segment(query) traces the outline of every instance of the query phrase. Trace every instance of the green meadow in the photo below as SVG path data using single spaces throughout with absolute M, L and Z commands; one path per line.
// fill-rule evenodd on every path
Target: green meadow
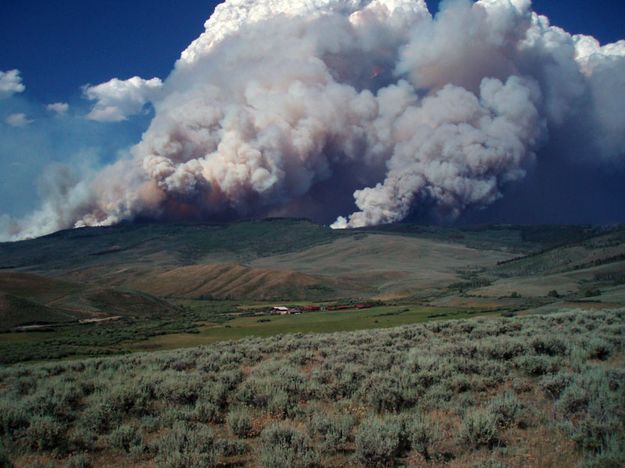
M 296 315 L 257 315 L 236 318 L 220 324 L 210 323 L 198 327 L 200 332 L 162 335 L 143 341 L 129 344 L 128 349 L 135 350 L 145 350 L 170 349 L 208 344 L 251 337 L 267 337 L 276 335 L 300 333 L 326 333 L 384 328 L 425 322 L 436 319 L 457 319 L 485 315 L 499 315 L 499 311 L 469 310 L 461 310 L 449 308 L 427 307 L 416 305 L 396 305 L 357 310 L 308 312 Z

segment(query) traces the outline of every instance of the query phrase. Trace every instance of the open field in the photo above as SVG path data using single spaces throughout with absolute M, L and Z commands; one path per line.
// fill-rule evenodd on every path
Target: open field
M 199 331 L 192 334 L 174 334 L 158 336 L 129 346 L 131 350 L 150 350 L 171 349 L 209 344 L 221 341 L 234 340 L 250 337 L 267 337 L 283 334 L 308 333 L 325 333 L 395 327 L 401 325 L 424 322 L 437 319 L 456 319 L 493 314 L 499 314 L 499 311 L 465 310 L 454 308 L 445 308 L 401 305 L 377 307 L 364 310 L 310 312 L 299 315 L 281 316 L 257 316 L 236 318 L 222 324 L 211 324 L 199 327 Z
M 251 338 L 183 350 L 43 364 L 18 365 L 0 370 L 0 463 L 11 466 L 261 466 L 265 467 L 368 466 L 534 467 L 557 466 L 617 467 L 625 464 L 625 309 L 588 312 L 573 312 L 512 318 L 457 320 L 347 333 L 282 335 L 270 338 Z
M 516 307 L 442 307 L 407 304 L 388 305 L 359 310 L 308 312 L 297 315 L 280 316 L 257 311 L 266 311 L 270 303 L 241 303 L 206 301 L 180 301 L 181 313 L 174 319 L 131 319 L 124 317 L 114 321 L 82 324 L 60 324 L 53 326 L 40 326 L 33 330 L 0 334 L 0 363 L 11 363 L 27 360 L 39 360 L 124 353 L 131 351 L 171 349 L 201 345 L 256 336 L 263 337 L 294 333 L 324 333 L 382 328 L 434 320 L 453 319 L 480 316 L 497 316 Z

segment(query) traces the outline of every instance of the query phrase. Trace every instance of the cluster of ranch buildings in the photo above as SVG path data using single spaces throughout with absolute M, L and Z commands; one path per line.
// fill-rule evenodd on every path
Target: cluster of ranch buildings
M 300 314 L 304 312 L 327 311 L 331 311 L 355 309 L 365 309 L 373 307 L 373 304 L 367 303 L 360 303 L 356 304 L 325 305 L 307 305 L 299 307 L 273 306 L 270 312 L 275 315 L 293 315 Z

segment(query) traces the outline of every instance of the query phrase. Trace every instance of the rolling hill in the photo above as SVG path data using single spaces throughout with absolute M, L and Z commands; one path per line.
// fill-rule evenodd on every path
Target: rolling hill
M 35 327 L 47 325 L 89 320 L 100 320 L 116 316 L 127 317 L 161 317 L 175 315 L 179 310 L 167 302 L 142 292 L 104 288 L 56 279 L 28 273 L 10 272 L 1 272 L 0 277 L 0 331 L 20 326 Z
M 337 231 L 300 219 L 275 219 L 218 224 L 122 224 L 118 226 L 70 230 L 27 241 L 0 244 L 0 307 L 4 329 L 27 324 L 63 322 L 115 316 L 142 317 L 176 316 L 178 309 L 175 304 L 180 300 L 321 301 L 352 299 L 411 300 L 448 304 L 472 303 L 514 295 L 544 299 L 552 290 L 571 299 L 581 298 L 587 290 L 600 287 L 613 298 L 618 298 L 625 276 L 625 229 L 584 226 L 492 226 L 440 227 L 403 224 L 343 231 Z

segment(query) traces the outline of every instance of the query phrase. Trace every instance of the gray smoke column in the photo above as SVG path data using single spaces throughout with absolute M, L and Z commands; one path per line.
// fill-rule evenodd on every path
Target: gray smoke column
M 522 179 L 536 157 L 536 150 L 554 135 L 566 135 L 571 147 L 586 145 L 594 161 L 605 164 L 623 157 L 625 142 L 625 41 L 602 46 L 591 37 L 571 35 L 532 11 L 530 0 L 490 0 L 446 2 L 444 10 L 433 19 L 423 0 L 229 0 L 219 6 L 205 25 L 206 31 L 187 48 L 154 99 L 155 118 L 129 157 L 55 194 L 67 194 L 71 203 L 46 203 L 44 224 L 35 213 L 26 223 L 12 225 L 14 239 L 69 226 L 106 225 L 138 217 L 161 219 L 196 219 L 320 213 L 336 215 L 327 200 L 352 192 L 357 210 L 337 218 L 332 227 L 356 227 L 397 221 L 422 208 L 444 220 L 452 220 L 466 209 L 488 205 L 501 196 L 504 185 Z M 319 191 L 328 191 L 325 203 L 318 204 Z

